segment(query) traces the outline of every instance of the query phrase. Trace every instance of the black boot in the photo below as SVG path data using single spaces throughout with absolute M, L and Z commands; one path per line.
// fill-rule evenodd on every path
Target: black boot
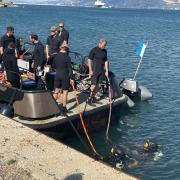
M 87 100 L 87 104 L 91 106 L 95 106 L 94 101 L 95 103 L 94 98 L 95 98 L 93 93 L 91 93 Z
M 66 116 L 67 114 L 67 108 L 66 107 L 62 107 L 62 111 L 61 114 L 62 116 Z

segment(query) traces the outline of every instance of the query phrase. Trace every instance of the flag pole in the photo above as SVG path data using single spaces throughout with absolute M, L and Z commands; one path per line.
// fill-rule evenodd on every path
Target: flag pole
M 142 61 L 142 57 L 140 57 L 140 60 L 137 68 L 134 76 L 133 80 L 135 80 L 137 74 L 140 67 Z
M 134 81 L 136 77 L 139 70 L 140 66 L 142 62 L 143 56 L 146 48 L 148 44 L 148 43 L 147 41 L 146 46 L 145 48 L 142 56 L 140 56 L 140 60 L 137 68 L 133 79 Z

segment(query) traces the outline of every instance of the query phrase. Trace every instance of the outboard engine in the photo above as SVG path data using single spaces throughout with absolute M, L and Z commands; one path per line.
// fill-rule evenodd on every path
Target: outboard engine
M 119 85 L 122 90 L 122 92 L 128 96 L 129 97 L 133 99 L 134 99 L 134 98 L 136 95 L 138 91 L 138 82 L 134 80 L 130 79 L 124 79 Z
M 121 86 L 123 89 L 132 93 L 137 93 L 138 91 L 138 82 L 136 80 L 128 79 L 124 79 L 124 80 L 121 85 Z
M 133 99 L 143 100 L 141 101 L 147 100 L 151 98 L 152 98 L 152 94 L 148 89 L 143 86 L 139 86 L 138 82 L 136 80 L 130 79 L 123 79 L 125 80 L 121 81 L 119 85 L 122 90 L 122 92 L 132 99 L 135 100 Z

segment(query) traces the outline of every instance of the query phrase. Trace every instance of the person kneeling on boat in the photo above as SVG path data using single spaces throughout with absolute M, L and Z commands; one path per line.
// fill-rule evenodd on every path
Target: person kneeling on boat
M 58 98 L 61 98 L 61 93 L 62 95 L 62 102 L 63 106 L 62 111 L 62 115 L 66 115 L 67 111 L 66 104 L 67 106 L 67 102 L 68 90 L 70 87 L 70 83 L 74 83 L 73 73 L 71 65 L 71 59 L 68 54 L 69 50 L 68 45 L 65 43 L 63 43 L 60 48 L 60 51 L 55 58 L 53 64 L 56 71 L 55 82 L 54 81 L 55 90 L 53 95 L 56 100 L 58 100 Z
M 89 78 L 91 78 L 91 82 L 90 95 L 88 99 L 88 104 L 90 104 L 91 105 L 94 101 L 94 96 L 96 92 L 97 92 L 100 87 L 100 83 L 105 79 L 104 76 L 105 75 L 108 80 L 109 78 L 109 72 L 108 74 L 109 69 L 109 65 L 107 57 L 107 51 L 105 48 L 107 44 L 107 41 L 104 39 L 100 39 L 98 46 L 94 48 L 91 50 L 88 58 L 89 74 Z M 105 73 L 104 71 L 105 68 Z
M 19 68 L 18 69 L 16 54 L 15 49 L 15 45 L 12 41 L 11 43 L 9 43 L 7 48 L 4 52 L 2 58 L 3 63 L 6 71 L 7 79 L 10 82 L 13 87 L 18 88 L 20 87 L 20 83 Z

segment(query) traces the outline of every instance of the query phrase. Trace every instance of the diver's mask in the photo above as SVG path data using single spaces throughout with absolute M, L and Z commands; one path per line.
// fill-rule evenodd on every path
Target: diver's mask
M 144 143 L 143 148 L 143 150 L 148 153 L 153 153 L 158 151 L 158 147 L 157 143 L 154 142 L 150 140 L 148 140 Z
M 116 146 L 114 146 L 111 150 L 111 155 L 113 155 L 117 157 L 121 157 L 122 158 L 126 156 L 126 155 L 122 150 L 120 147 Z

